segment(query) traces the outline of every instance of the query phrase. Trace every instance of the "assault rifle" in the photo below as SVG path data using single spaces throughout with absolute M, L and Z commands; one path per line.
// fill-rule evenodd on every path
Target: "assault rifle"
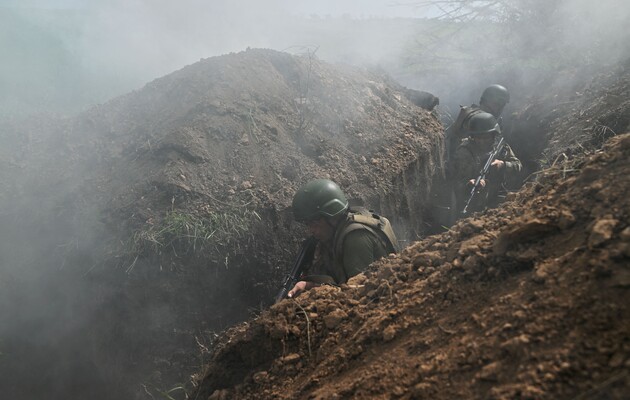
M 492 163 L 504 148 L 506 144 L 503 137 L 501 137 L 500 141 L 490 154 L 484 166 L 481 170 L 479 175 L 476 179 L 470 193 L 470 195 L 462 212 L 462 214 L 467 214 L 468 208 L 471 202 L 475 196 L 477 192 L 481 182 L 486 176 L 489 171 L 490 167 Z
M 281 289 L 277 295 L 276 295 L 274 303 L 277 303 L 287 297 L 288 292 L 293 288 L 298 281 L 304 269 L 308 263 L 312 261 L 317 242 L 317 239 L 310 237 L 303 242 L 292 268 L 290 274 L 286 276 Z

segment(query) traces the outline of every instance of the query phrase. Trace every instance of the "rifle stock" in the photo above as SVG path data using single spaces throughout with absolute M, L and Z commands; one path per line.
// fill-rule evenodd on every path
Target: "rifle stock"
M 317 243 L 317 239 L 310 237 L 303 242 L 301 247 L 290 272 L 286 277 L 279 292 L 275 298 L 274 303 L 277 303 L 287 297 L 288 293 L 298 281 L 304 269 L 308 263 L 312 261 Z
M 481 170 L 479 175 L 476 179 L 474 184 L 471 190 L 470 195 L 463 210 L 462 209 L 462 214 L 467 214 L 468 208 L 470 205 L 478 190 L 481 180 L 485 179 L 486 175 L 490 168 L 492 163 L 500 153 L 505 145 L 505 142 L 502 136 L 500 140 L 495 148 L 490 154 L 484 166 Z

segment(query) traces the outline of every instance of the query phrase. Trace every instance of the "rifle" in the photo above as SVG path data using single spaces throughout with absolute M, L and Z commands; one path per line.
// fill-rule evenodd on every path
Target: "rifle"
M 477 191 L 480 184 L 481 180 L 485 179 L 485 177 L 489 170 L 492 163 L 500 153 L 504 149 L 505 145 L 504 137 L 501 137 L 500 141 L 490 154 L 484 166 L 481 170 L 479 175 L 476 179 L 474 184 L 471 190 L 470 196 L 461 214 L 467 214 L 467 210 Z
M 309 237 L 303 242 L 289 275 L 287 275 L 278 294 L 276 295 L 274 303 L 277 303 L 286 297 L 288 293 L 295 285 L 298 281 L 306 265 L 312 261 L 317 242 L 319 241 L 313 237 Z

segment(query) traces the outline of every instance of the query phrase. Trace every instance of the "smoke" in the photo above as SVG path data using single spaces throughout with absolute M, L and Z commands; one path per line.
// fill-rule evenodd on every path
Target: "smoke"
M 400 53 L 400 58 L 387 63 L 386 68 L 405 85 L 432 92 L 441 98 L 442 111 L 456 113 L 460 105 L 478 102 L 482 90 L 490 84 L 497 83 L 504 85 L 511 91 L 513 101 L 503 115 L 508 115 L 531 96 L 538 94 L 541 86 L 549 90 L 563 91 L 570 90 L 594 72 L 606 66 L 612 66 L 630 57 L 630 32 L 624 27 L 630 15 L 630 3 L 623 0 L 605 0 L 598 2 L 583 0 L 505 0 L 499 1 L 464 1 L 440 2 L 440 9 L 430 8 L 438 2 L 415 2 L 416 7 L 421 3 L 427 14 L 434 15 L 433 19 L 418 24 L 414 35 L 406 37 L 406 51 Z
M 0 276 L 0 384 L 5 395 L 14 398 L 137 398 L 138 378 L 152 366 L 134 364 L 124 354 L 158 357 L 156 349 L 143 349 L 144 332 L 135 332 L 138 326 L 165 330 L 175 323 L 171 299 L 155 299 L 141 287 L 134 288 L 137 299 L 121 299 L 125 287 L 142 281 L 129 279 L 124 268 L 102 272 L 105 244 L 109 238 L 98 213 L 104 206 L 96 187 L 85 183 L 84 159 L 98 159 L 99 154 L 80 154 L 63 130 L 75 128 L 66 124 L 52 132 L 47 126 L 57 126 L 59 121 L 42 117 L 40 113 L 72 114 L 138 88 L 148 82 L 203 58 L 253 47 L 268 47 L 295 52 L 316 52 L 318 56 L 345 62 L 365 60 L 376 63 L 380 56 L 370 48 L 390 51 L 389 41 L 363 23 L 350 18 L 307 18 L 294 16 L 287 1 L 234 1 L 212 2 L 193 0 L 177 2 L 140 0 L 132 1 L 117 0 L 102 2 L 59 1 L 55 7 L 39 1 L 6 3 L 0 11 L 0 44 L 5 62 L 0 65 L 0 115 L 3 119 L 0 154 Z M 95 192 L 88 197 L 80 192 L 88 185 Z M 60 153 L 69 159 L 54 159 Z M 40 373 L 35 380 L 30 370 Z M 146 297 L 148 304 L 136 304 Z M 190 340 L 189 331 L 180 334 Z M 134 271 L 143 271 L 139 262 Z M 155 270 L 152 264 L 143 270 Z M 357 33 L 367 40 L 358 40 Z
M 628 56 L 628 35 L 625 23 L 630 15 L 630 4 L 623 0 L 606 0 L 595 2 L 584 0 L 468 1 L 462 10 L 437 21 L 422 20 L 422 16 L 440 16 L 441 12 L 434 2 L 419 1 L 402 4 L 389 1 L 310 2 L 282 0 L 259 2 L 250 0 L 222 1 L 185 0 L 178 2 L 141 0 L 93 2 L 70 0 L 51 3 L 42 1 L 8 2 L 0 12 L 3 33 L 0 45 L 7 61 L 0 68 L 0 115 L 20 115 L 42 111 L 76 111 L 138 88 L 150 81 L 201 59 L 253 47 L 271 48 L 296 53 L 308 51 L 327 61 L 382 66 L 405 84 L 435 93 L 447 104 L 449 97 L 478 98 L 478 89 L 492 82 L 490 75 L 501 76 L 504 70 L 522 68 L 522 76 L 538 71 L 545 73 L 566 65 L 613 63 Z M 449 13 L 462 4 L 458 1 L 448 8 L 448 2 L 439 2 Z M 525 85 L 531 83 L 533 76 L 516 77 Z M 467 88 L 474 79 L 483 81 L 476 87 Z
M 313 52 L 323 60 L 381 67 L 410 88 L 429 91 L 440 97 L 445 110 L 453 112 L 459 104 L 476 103 L 483 88 L 492 83 L 502 83 L 512 91 L 513 101 L 505 114 L 522 104 L 541 80 L 554 76 L 559 69 L 614 64 L 630 56 L 629 38 L 630 2 L 623 0 L 502 1 L 504 7 L 465 23 L 458 19 L 425 20 L 417 17 L 441 15 L 434 7 L 391 6 L 389 1 L 328 1 L 310 2 L 290 0 L 250 1 L 159 0 L 59 1 L 52 8 L 49 1 L 5 1 L 0 9 L 0 49 L 4 57 L 0 67 L 0 117 L 26 116 L 47 111 L 71 114 L 141 87 L 146 83 L 201 59 L 257 46 L 296 53 Z M 28 167 L 41 153 L 24 156 L 19 152 L 40 147 L 43 140 L 51 147 L 68 145 L 55 138 L 43 138 L 29 124 L 16 134 L 2 125 L 0 156 L 0 316 L 0 367 L 2 387 L 15 398 L 33 398 L 33 393 L 48 393 L 50 398 L 95 398 L 91 390 L 119 378 L 110 368 L 118 363 L 93 357 L 92 330 L 124 331 L 125 326 L 100 326 L 98 311 L 118 294 L 115 288 L 125 279 L 124 274 L 92 286 L 87 273 L 94 265 L 102 236 L 95 206 L 80 202 L 71 183 L 76 170 L 63 177 L 30 178 L 43 172 Z M 147 325 L 169 324 L 174 318 L 166 306 L 149 304 L 146 313 Z M 50 199 L 46 193 L 53 185 L 66 185 L 68 198 Z M 43 373 L 37 385 L 29 370 Z M 573 82 L 564 78 L 556 84 L 569 88 Z M 49 374 L 51 359 L 57 362 L 57 372 Z M 71 219 L 77 211 L 91 219 Z M 27 209 L 29 216 L 12 212 Z M 104 393 L 101 398 L 112 398 L 111 393 Z M 59 243 L 60 238 L 76 239 Z
M 381 1 L 351 2 L 325 2 L 314 4 L 281 0 L 259 2 L 250 0 L 222 1 L 184 0 L 180 2 L 139 0 L 110 0 L 102 2 L 74 1 L 57 1 L 54 9 L 49 2 L 8 3 L 13 7 L 0 8 L 0 17 L 5 22 L 0 46 L 8 61 L 0 70 L 0 84 L 6 88 L 0 95 L 0 115 L 23 115 L 40 111 L 75 112 L 138 88 L 150 81 L 207 57 L 241 51 L 248 47 L 271 48 L 295 53 L 316 52 L 317 56 L 328 61 L 377 64 L 386 59 L 396 58 L 401 49 L 402 38 L 412 34 L 412 23 L 380 18 L 381 23 L 371 24 L 366 17 L 373 15 L 389 16 L 414 14 L 408 8 L 392 7 Z
M 595 2 L 586 0 L 563 1 L 558 10 L 559 20 L 559 39 L 561 44 L 566 46 L 575 56 L 581 55 L 592 63 L 614 64 L 630 56 L 630 47 L 628 43 L 630 33 L 627 28 L 627 22 L 630 18 L 630 3 L 623 0 L 604 0 Z
M 276 8 L 278 2 L 268 2 L 265 7 L 256 6 L 251 2 L 210 2 L 198 0 L 187 0 L 182 2 L 158 1 L 137 1 L 112 1 L 100 6 L 93 6 L 90 12 L 93 23 L 85 27 L 84 36 L 81 43 L 84 63 L 87 69 L 99 70 L 99 66 L 108 66 L 112 72 L 119 72 L 140 78 L 159 77 L 205 57 L 241 50 L 248 46 L 255 47 L 268 45 L 275 31 L 282 30 L 285 16 L 281 9 Z

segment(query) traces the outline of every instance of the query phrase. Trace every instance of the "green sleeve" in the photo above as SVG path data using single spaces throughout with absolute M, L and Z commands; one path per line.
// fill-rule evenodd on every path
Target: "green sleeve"
M 386 250 L 381 243 L 379 239 L 375 237 L 373 233 L 365 229 L 359 229 L 349 233 L 344 240 L 343 249 L 343 267 L 348 278 L 354 276 L 365 270 L 370 263 L 386 255 Z
M 514 174 L 519 173 L 522 169 L 522 165 L 520 161 L 516 156 L 512 150 L 509 145 L 506 145 L 505 150 L 505 156 L 502 158 L 505 163 L 506 173 L 510 174 Z

